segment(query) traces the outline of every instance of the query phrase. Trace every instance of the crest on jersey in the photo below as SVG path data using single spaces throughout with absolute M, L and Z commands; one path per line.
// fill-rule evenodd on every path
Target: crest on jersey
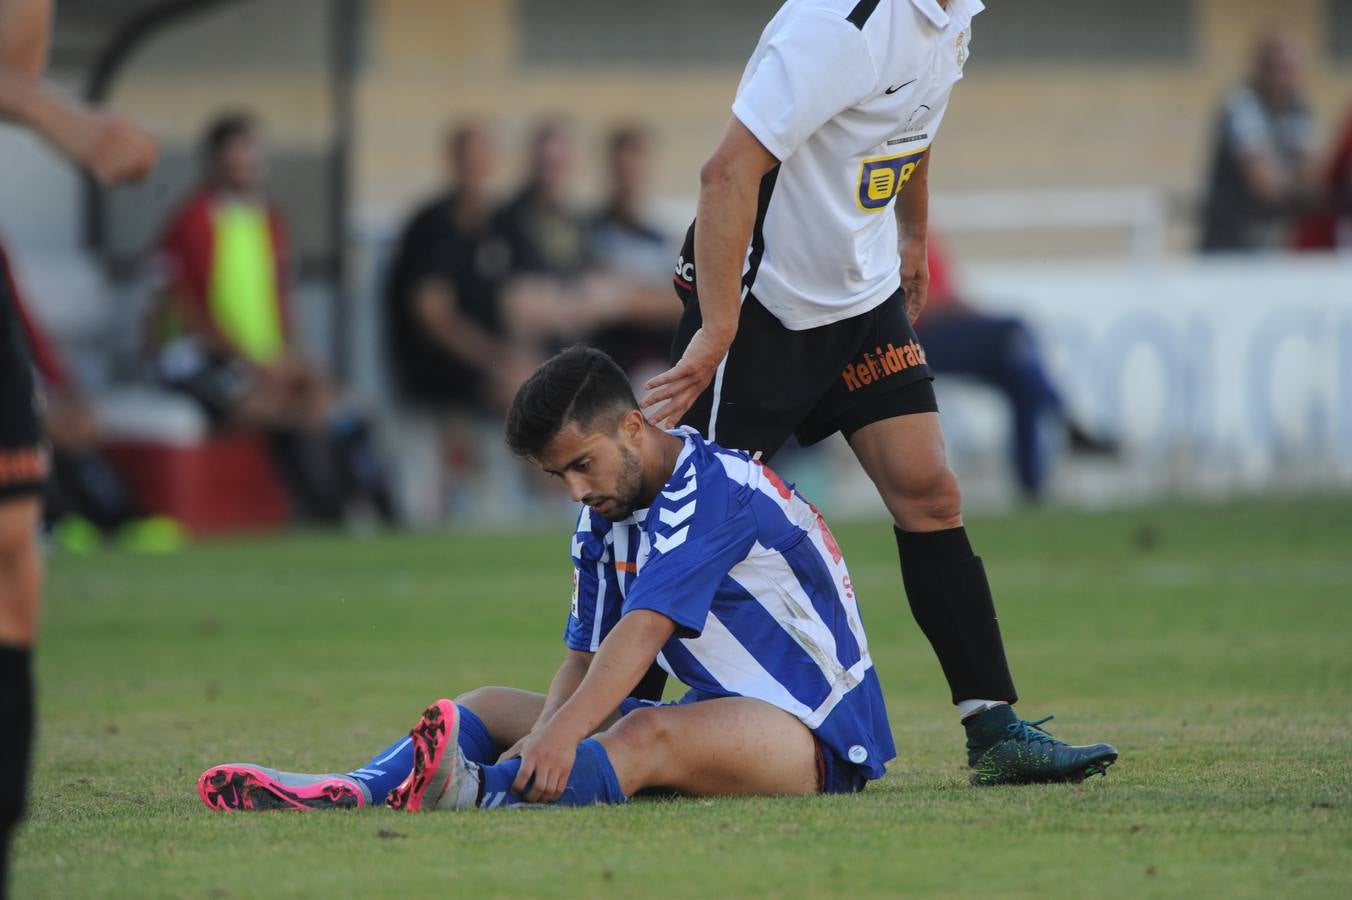
M 961 74 L 964 66 L 970 54 L 967 45 L 968 33 L 964 30 L 959 32 L 955 43 L 956 51 L 956 62 L 959 73 Z
M 899 194 L 918 166 L 928 148 L 926 147 L 900 155 L 867 159 L 862 162 L 857 191 L 857 201 L 860 208 L 867 212 L 876 212 L 886 209 L 893 197 Z

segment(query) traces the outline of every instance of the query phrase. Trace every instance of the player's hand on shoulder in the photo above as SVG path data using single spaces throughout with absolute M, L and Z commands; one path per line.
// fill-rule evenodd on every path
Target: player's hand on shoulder
M 648 392 L 639 404 L 651 423 L 660 427 L 674 427 L 713 380 L 718 367 L 726 355 L 731 344 L 731 337 L 725 341 L 715 337 L 701 327 L 694 335 L 678 363 L 671 369 L 651 379 L 645 386 Z

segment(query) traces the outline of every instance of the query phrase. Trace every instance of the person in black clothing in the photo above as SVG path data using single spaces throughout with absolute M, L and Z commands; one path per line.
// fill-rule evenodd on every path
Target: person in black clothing
M 572 135 L 561 121 L 547 118 L 537 126 L 531 142 L 528 176 L 522 188 L 494 217 L 493 230 L 505 241 L 510 253 L 509 267 L 513 275 L 570 277 L 580 275 L 590 264 L 586 220 L 571 208 L 570 198 L 575 172 L 576 153 Z
M 498 153 L 490 132 L 479 123 L 463 123 L 448 133 L 445 155 L 449 178 L 448 188 L 419 209 L 404 228 L 389 274 L 386 291 L 390 360 L 404 399 L 430 409 L 481 408 L 488 405 L 493 370 L 510 355 L 497 299 L 510 262 L 506 244 L 491 231 L 491 200 L 488 188 Z
M 622 124 L 611 130 L 606 145 L 606 168 L 610 179 L 606 203 L 590 222 L 588 234 L 589 254 L 598 270 L 633 281 L 629 295 L 630 317 L 612 322 L 588 337 L 588 342 L 611 356 L 627 371 L 665 368 L 665 357 L 672 343 L 682 307 L 670 301 L 671 256 L 675 248 L 667 235 L 645 218 L 646 189 L 650 180 L 652 140 L 648 131 L 640 125 Z M 656 295 L 656 302 L 644 303 L 649 295 Z
M 39 422 L 29 358 L 7 278 L 0 278 L 0 724 L 0 888 L 0 899 L 6 895 L 9 840 L 24 811 L 34 715 L 32 657 L 40 606 L 42 569 L 36 541 L 42 494 L 49 471 L 49 456 Z M 0 124 L 18 126 L 44 139 L 49 146 L 106 186 L 141 179 L 155 163 L 158 151 L 154 138 L 138 124 L 121 116 L 72 102 L 43 82 L 54 11 L 52 0 L 0 0 Z

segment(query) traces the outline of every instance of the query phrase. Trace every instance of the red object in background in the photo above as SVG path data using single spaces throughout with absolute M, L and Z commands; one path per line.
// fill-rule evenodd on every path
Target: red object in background
M 286 525 L 290 516 L 288 500 L 277 481 L 265 443 L 251 436 L 222 434 L 210 437 L 199 443 L 179 444 L 115 441 L 102 445 L 109 461 L 126 480 L 139 501 L 149 513 L 174 517 L 194 536 L 273 531 Z
M 1337 248 L 1340 211 L 1329 207 L 1308 215 L 1298 224 L 1293 242 L 1295 248 L 1301 250 L 1320 250 Z M 1349 114 L 1341 137 L 1330 160 L 1325 180 L 1325 186 L 1330 198 L 1337 198 L 1352 185 L 1352 114 Z

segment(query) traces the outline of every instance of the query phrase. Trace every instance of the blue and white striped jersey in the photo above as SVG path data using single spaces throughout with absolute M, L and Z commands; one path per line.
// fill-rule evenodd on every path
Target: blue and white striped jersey
M 650 507 L 614 524 L 583 506 L 570 548 L 577 582 L 564 640 L 571 649 L 595 652 L 623 614 L 636 609 L 651 609 L 675 621 L 677 630 L 656 661 L 675 678 L 704 695 L 758 698 L 796 716 L 841 758 L 858 765 L 867 778 L 880 778 L 895 749 L 880 687 L 869 653 L 853 587 L 839 548 L 818 511 L 771 470 L 746 454 L 709 443 L 691 428 L 671 432 L 686 441 L 673 475 Z

